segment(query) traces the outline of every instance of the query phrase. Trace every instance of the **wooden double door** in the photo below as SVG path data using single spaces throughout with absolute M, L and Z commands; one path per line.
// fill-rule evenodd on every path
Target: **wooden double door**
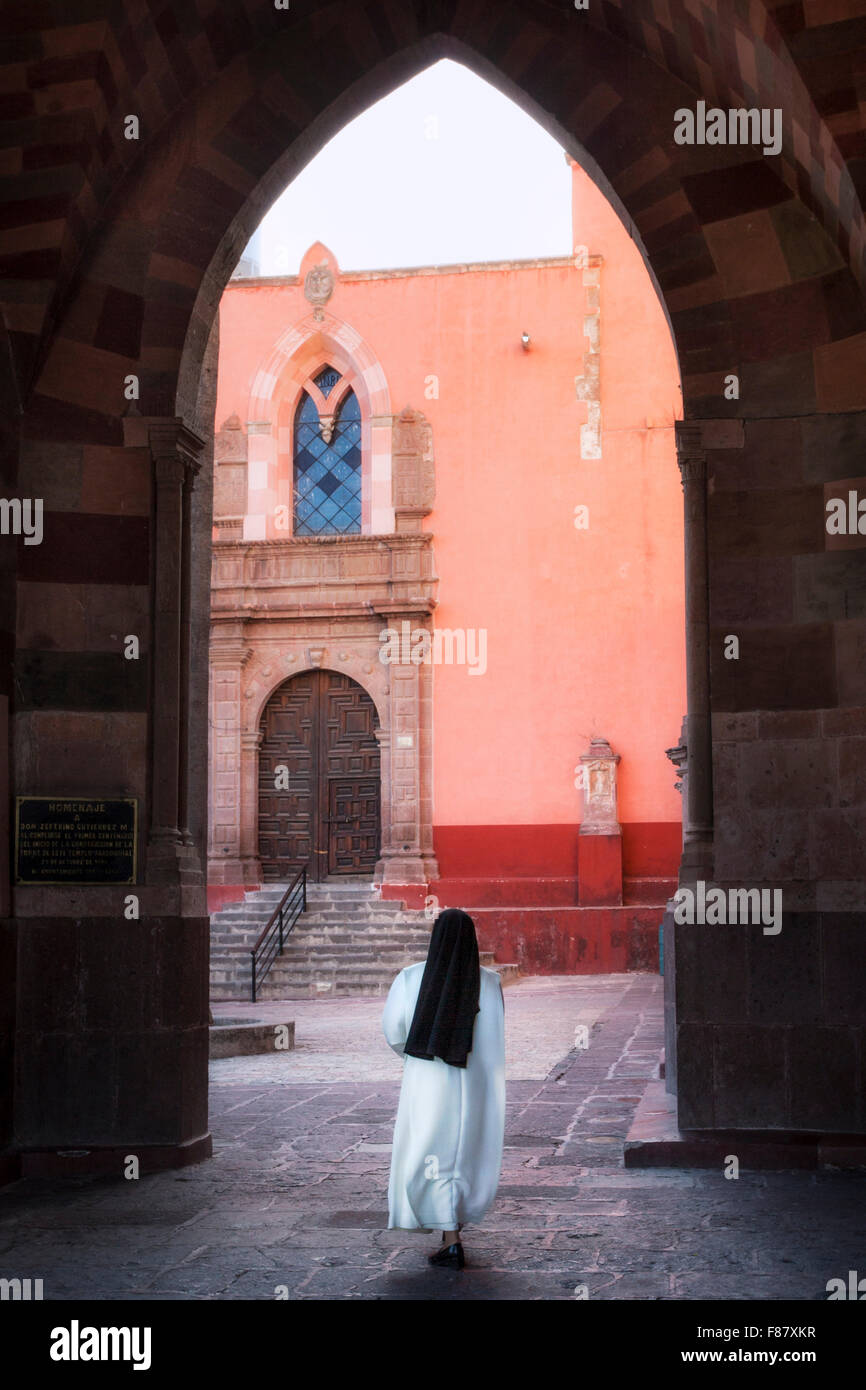
M 348 677 L 329 670 L 313 670 L 289 679 L 272 695 L 262 715 L 259 760 L 259 855 L 265 880 L 284 880 L 305 863 L 314 882 L 336 874 L 371 873 L 380 854 L 380 754 L 375 732 L 378 722 L 374 703 L 362 687 Z

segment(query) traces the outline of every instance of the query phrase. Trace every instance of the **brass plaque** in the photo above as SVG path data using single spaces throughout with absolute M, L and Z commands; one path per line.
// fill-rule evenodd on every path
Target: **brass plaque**
M 138 798 L 93 798 L 49 796 L 16 797 L 15 836 L 15 882 L 21 884 L 131 884 L 136 882 Z

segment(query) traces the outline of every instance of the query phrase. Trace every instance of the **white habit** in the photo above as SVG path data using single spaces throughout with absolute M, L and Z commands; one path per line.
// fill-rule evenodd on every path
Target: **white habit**
M 456 1230 L 459 1225 L 479 1222 L 494 1198 L 499 1182 L 504 1139 L 505 1101 L 504 1002 L 498 973 L 481 966 L 479 1007 L 466 1069 L 444 1063 L 441 1059 L 426 1060 L 402 1053 L 412 1021 L 426 962 L 403 968 L 392 984 L 383 1014 L 383 1029 L 387 1042 L 404 1060 L 404 1073 L 394 1133 L 389 1188 L 389 1229 Z

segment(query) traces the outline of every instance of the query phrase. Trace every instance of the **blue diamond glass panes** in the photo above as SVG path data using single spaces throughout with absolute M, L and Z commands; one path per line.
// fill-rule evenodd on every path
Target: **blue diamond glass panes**
M 294 535 L 357 534 L 361 529 L 361 423 L 359 402 L 350 390 L 340 404 L 329 443 L 323 439 L 316 404 L 305 392 L 296 412 L 294 442 Z M 323 392 L 322 378 L 334 369 L 326 368 L 314 379 Z M 335 373 L 329 391 L 339 378 Z

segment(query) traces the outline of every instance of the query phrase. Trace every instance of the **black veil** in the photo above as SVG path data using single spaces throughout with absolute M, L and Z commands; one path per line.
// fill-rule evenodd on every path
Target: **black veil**
M 441 912 L 434 923 L 427 959 L 412 1022 L 403 1053 L 428 1060 L 438 1057 L 449 1065 L 465 1067 L 471 1050 L 475 1017 L 479 1009 L 480 965 L 475 927 L 471 917 L 459 908 L 448 908 Z

